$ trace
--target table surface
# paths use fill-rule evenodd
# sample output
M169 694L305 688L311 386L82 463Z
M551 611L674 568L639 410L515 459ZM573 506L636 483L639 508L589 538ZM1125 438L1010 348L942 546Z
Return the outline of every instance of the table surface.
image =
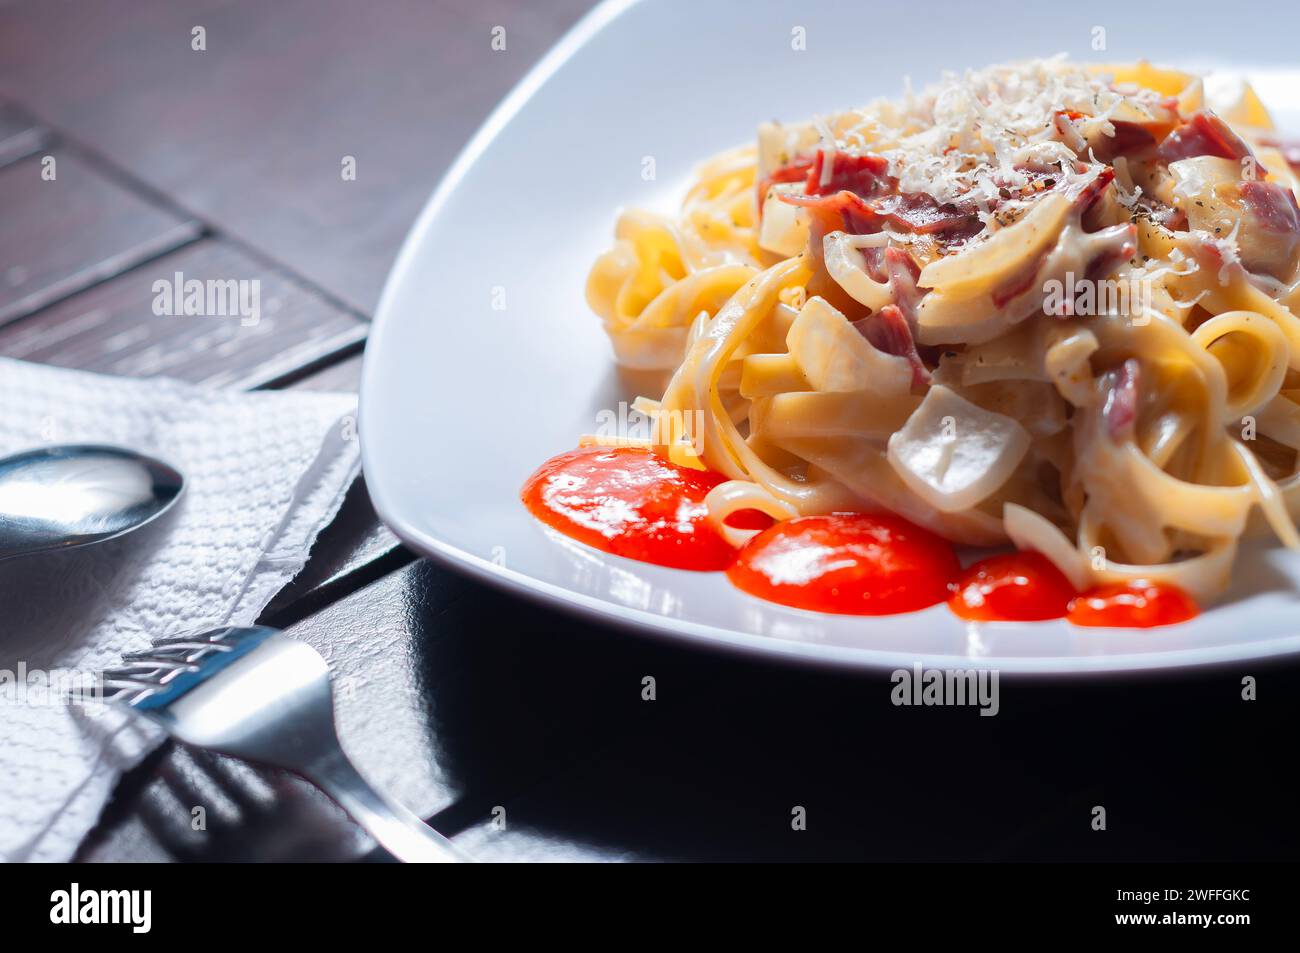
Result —
M362 770L479 860L1147 860L1296 858L1300 836L1288 766L1300 694L1300 665L1261 663L1139 678L1003 679L999 716L983 719L973 709L893 707L888 677L785 667L662 644L536 607L413 556L376 519L360 480L300 577L275 598L262 618L317 646L335 670L340 735ZM367 325L397 247L441 173L491 107L586 9L588 0L376 0L130 0L7 0L0 16L0 355L138 377L165 375L218 387L356 390ZM383 860L365 836L325 798L294 777L168 744L124 778L79 860ZM264 319L249 329L234 319L153 317L152 281L179 271L192 278L260 278ZM493 27L507 28L507 53L490 51ZM191 830L191 807L207 807L207 830ZM1242 701L1242 677L1257 679L1258 700ZM1107 808L1106 831L1092 829L1096 805ZM339 175L347 156L356 159L355 181ZM193 28L202 26L207 49L192 49ZM655 699L643 699L644 677L655 678Z

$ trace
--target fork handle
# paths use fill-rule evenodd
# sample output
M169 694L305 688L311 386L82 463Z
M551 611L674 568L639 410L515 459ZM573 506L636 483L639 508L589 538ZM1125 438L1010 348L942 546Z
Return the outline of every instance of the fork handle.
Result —
M339 747L327 757L314 764L303 773L337 803L381 846L402 863L453 863L467 860L448 841L407 808L375 789L357 770Z

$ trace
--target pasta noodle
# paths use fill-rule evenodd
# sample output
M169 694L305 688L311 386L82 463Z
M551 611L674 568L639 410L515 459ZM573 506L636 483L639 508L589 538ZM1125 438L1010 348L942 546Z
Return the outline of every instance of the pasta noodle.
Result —
M705 498L709 519L734 546L754 535L726 522L740 510L758 510L776 519L849 510L887 509L959 543L1035 548L1078 587L1141 580L1172 583L1207 601L1225 588L1241 536L1260 523L1287 545L1300 548L1294 520L1300 512L1300 219L1296 177L1271 139L1269 115L1247 86L1233 103L1209 104L1200 78L1143 64L1087 69L1056 58L951 75L926 92L792 125L763 124L755 147L731 151L704 165L677 218L628 211L618 220L615 245L595 262L586 289L623 365L672 374L661 399L638 404L656 419L654 447L674 461L716 471L727 478Z

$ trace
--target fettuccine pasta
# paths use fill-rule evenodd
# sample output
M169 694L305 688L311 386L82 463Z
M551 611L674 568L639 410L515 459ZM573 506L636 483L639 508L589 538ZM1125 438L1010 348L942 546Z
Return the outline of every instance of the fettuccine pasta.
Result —
M755 144L706 162L676 218L630 210L618 220L615 245L594 263L586 292L624 366L665 372L663 396L637 404L656 419L654 449L670 461L723 475L704 500L709 519L733 546L755 534L731 517L755 509L775 519L850 511L887 510L959 544L1036 549L1078 588L1140 580L1171 583L1206 601L1224 589L1242 536L1264 526L1287 546L1300 547L1294 521L1300 502L1300 218L1294 177L1258 98L1244 86L1233 102L1208 103L1201 78L1148 65L1085 69L1058 58L948 76L934 89L793 125L763 124Z

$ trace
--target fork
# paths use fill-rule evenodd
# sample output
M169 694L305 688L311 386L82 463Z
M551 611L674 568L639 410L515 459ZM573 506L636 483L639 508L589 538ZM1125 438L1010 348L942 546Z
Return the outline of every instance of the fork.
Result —
M371 786L354 767L342 749L335 730L330 674L326 662L312 647L267 626L223 628L160 640L147 650L123 655L123 667L103 672L100 684L106 700L124 704L155 722L183 743L298 773L325 792L394 857L405 862L454 862L466 860L451 844L414 814Z

